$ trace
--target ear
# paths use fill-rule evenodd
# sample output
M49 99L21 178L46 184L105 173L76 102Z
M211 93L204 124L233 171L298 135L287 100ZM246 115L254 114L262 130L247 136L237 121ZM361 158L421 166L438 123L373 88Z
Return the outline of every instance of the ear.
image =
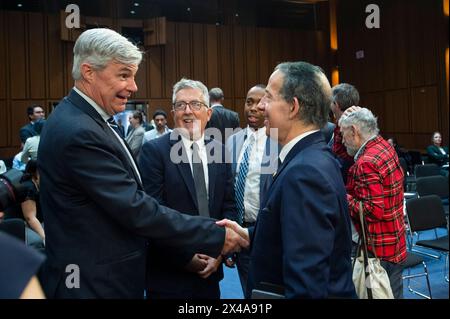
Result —
M95 70L93 68L90 64L86 63L82 63L81 68L81 75L84 80L90 83L91 82L92 82Z
M297 97L294 97L293 99L293 103L292 101L290 107L289 118L290 120L295 118L299 116L298 115L300 109L300 105Z
M214 111L210 108L208 108L207 111L207 116L208 116L207 120L209 123L210 117L211 119L212 111Z

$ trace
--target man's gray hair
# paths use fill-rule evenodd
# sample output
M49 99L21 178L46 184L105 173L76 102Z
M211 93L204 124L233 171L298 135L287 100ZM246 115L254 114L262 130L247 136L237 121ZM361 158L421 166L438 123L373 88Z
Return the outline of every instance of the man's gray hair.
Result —
M206 104L207 107L209 107L209 98L208 89L202 82L184 78L183 77L180 81L175 84L173 88L172 103L176 103L176 94L181 90L190 88L193 89L197 89L201 91L202 92L203 100L202 102Z
M98 70L104 69L109 62L113 60L128 65L139 65L142 59L142 53L137 46L136 46L127 39L118 33L110 29L102 28L93 28L85 31L80 35L75 44L73 49L74 57L72 72L73 80L77 80L81 79L81 70L80 70L82 63L88 63Z
M352 85L347 83L342 83L337 85L332 88L332 93L333 101L338 104L341 111L345 111L348 107L359 105L360 98L358 90Z
M216 88L212 88L209 92L209 97L211 101L220 101L224 99L224 94L222 89L217 87Z
M374 135L378 135L379 131L377 124L377 119L374 115L369 109L365 108L361 108L361 109L353 112L348 115L342 115L339 121L339 127L343 127L346 128L355 125L364 139L367 139Z
M320 128L324 127L328 120L328 115L330 110L331 96L331 89L327 79L320 67L304 62L285 62L276 66L275 71L279 70L284 76L283 84L280 90L280 95L288 102L292 102L296 96L300 104L299 117L305 124L312 124Z

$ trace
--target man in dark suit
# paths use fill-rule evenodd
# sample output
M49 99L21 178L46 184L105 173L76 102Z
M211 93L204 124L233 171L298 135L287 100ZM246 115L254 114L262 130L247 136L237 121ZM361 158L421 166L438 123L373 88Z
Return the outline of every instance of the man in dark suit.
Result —
M247 123L247 127L228 138L226 145L232 161L232 170L235 175L234 191L237 209L237 222L244 227L254 226L267 187L276 168L278 153L278 147L277 142L268 138L265 132L264 121L264 110L257 108L258 104L265 93L265 85L260 84L251 88L247 94L244 106L244 113ZM237 256L236 262L242 289L245 295L247 286L248 270L250 255L248 250L242 250Z
M266 108L266 129L272 134L273 129L278 129L278 141L283 147L279 154L280 165L269 188L254 228L238 230L244 237L247 232L251 241L251 258L248 281L247 298L253 288L259 288L262 282L283 287L286 298L351 298L356 296L352 279L350 218L347 205L345 189L337 162L326 143L320 130L326 123L330 105L331 89L327 79L320 68L304 62L289 62L278 65L269 80L265 95L259 105ZM219 224L234 225L236 230L240 229L235 222L223 221Z
M233 134L233 130L239 127L239 115L235 112L228 109L223 106L224 95L222 90L219 88L214 88L209 91L209 96L212 113L211 118L207 125L207 128L215 128L219 130L221 134L221 138L220 143L225 144L227 138Z
M231 167L225 160L224 146L220 142L206 138L204 133L206 124L210 117L211 110L208 106L208 90L202 82L183 79L174 85L173 115L175 126L174 132L144 144L139 163L146 192L158 200L160 204L193 215L203 215L218 219L235 217L235 208ZM195 254L195 251L181 251L160 246L158 241L152 241L149 247L147 271L147 289L149 298L204 299L220 299L219 281L224 277L221 264L222 257L215 255L211 257ZM198 147L201 163L195 163L194 147ZM201 164L201 173L196 173L196 164ZM200 263L201 268L192 267L194 263ZM199 129L198 134L194 132L196 125ZM202 175L200 179L196 179L198 174ZM203 198L200 194L205 191Z
M34 129L34 124L37 120L46 118L45 117L45 113L43 109L40 105L34 104L27 108L27 114L30 121L30 122L21 128L19 132L22 145L23 146L28 138L37 135L37 133Z
M160 205L156 200L145 193L141 180L141 175L127 145L115 130L117 126L112 119L113 115L124 111L126 103L131 94L137 91L135 77L142 55L138 48L121 35L109 29L91 29L82 33L74 45L74 63L72 73L76 85L52 113L41 136L38 164L41 178L41 203L45 221L47 261L43 271L43 285L47 296L51 298L143 298L145 275L146 238L159 240L161 244L174 249L193 251L214 256L238 249L239 244L245 246L246 242L230 229L219 228L211 218L185 215Z

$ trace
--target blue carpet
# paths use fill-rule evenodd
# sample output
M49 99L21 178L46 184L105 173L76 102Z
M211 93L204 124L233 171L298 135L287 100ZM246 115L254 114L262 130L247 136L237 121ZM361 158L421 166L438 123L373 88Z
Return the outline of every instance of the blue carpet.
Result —
M425 262L426 262L429 274L431 290L433 299L449 299L449 284L444 280L445 256L443 256L439 259L432 259L434 258L424 256ZM232 268L224 267L224 279L220 282L221 294L221 299L242 299L243 295L237 270L237 268ZM414 289L428 294L425 277L419 277L411 280L411 284ZM404 283L404 299L422 299L422 297L409 292L405 280ZM434 233L433 231L421 233L420 239L429 239ZM423 272L423 267L420 265L411 269L411 274ZM445 235L447 231L443 230L438 232L439 236Z

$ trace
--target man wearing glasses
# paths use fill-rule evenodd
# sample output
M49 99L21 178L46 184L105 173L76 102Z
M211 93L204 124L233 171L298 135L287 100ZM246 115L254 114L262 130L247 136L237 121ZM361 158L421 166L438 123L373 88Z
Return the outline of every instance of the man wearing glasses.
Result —
M208 107L209 99L207 87L202 82L182 78L174 87L172 100L173 104L172 114L174 118L175 126L174 131L159 138L148 142L143 145L139 164L146 193L157 199L159 203L192 215L197 215L219 219L226 218L235 219L235 207L231 166L225 162L224 146L218 141L205 139L205 127L211 116L212 110ZM163 241L151 241L148 253L147 278L146 282L148 298L172 298L183 299L193 298L220 299L219 281L223 278L222 257L201 255L194 251L168 250Z

